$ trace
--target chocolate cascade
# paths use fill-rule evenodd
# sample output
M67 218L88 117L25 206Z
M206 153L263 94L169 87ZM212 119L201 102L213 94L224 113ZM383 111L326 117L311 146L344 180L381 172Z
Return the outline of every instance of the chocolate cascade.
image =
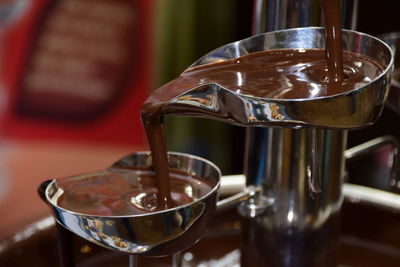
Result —
M341 120L337 120L328 114L336 109L338 105L348 105L348 92L358 93L354 89L363 87L378 77L384 70L380 64L360 54L356 54L350 51L344 53L344 72L348 78L340 83L330 83L328 67L325 58L325 49L279 49L277 50L256 51L245 56L228 59L215 58L213 63L202 64L203 59L196 63L175 80L165 85L152 94L142 107L142 119L152 151L158 187L159 207L170 207L169 184L163 181L168 180L166 149L164 138L163 116L172 114L182 116L198 116L221 120L230 123L243 126L271 126L276 125L288 127L309 126L336 128L349 128L360 127L370 122L365 121L378 114L378 110L357 107L357 118L361 121L354 125L351 121L355 112L348 110L341 110L347 113L341 115ZM316 113L315 107L323 103L325 107L325 113ZM254 113L254 109L244 107L252 105L264 111ZM256 36L252 40L265 38L262 36ZM312 33L321 36L321 30ZM213 58L212 52L205 58ZM243 41L243 43L250 42L251 38Z
M325 50L293 50L281 49L255 53L231 60L191 68L184 72L181 76L162 87L149 97L142 109L142 119L145 127L152 152L159 192L159 206L164 207L171 205L169 185L163 181L168 180L168 170L163 166L167 166L166 147L164 140L163 115L171 113L182 116L189 116L199 114L203 117L218 119L241 125L246 125L242 122L236 122L235 118L241 115L240 103L233 97L225 102L225 108L209 114L206 109L195 105L184 105L180 103L193 101L194 97L189 94L201 88L220 86L221 90L229 90L229 94L245 95L251 97L285 100L292 99L300 99L304 100L330 96L350 91L368 84L382 73L383 69L380 65L370 59L354 53L345 53L345 71L348 78L340 83L331 83L325 57ZM185 99L176 105L170 103L179 96Z
M98 245L115 251L128 253L137 256L165 256L178 252L191 246L203 236L215 214L221 173L214 164L204 159L188 154L169 152L168 166L171 171L171 187L173 191L172 198L179 206L165 210L156 205L155 195L156 191L151 166L151 155L147 152L136 152L122 158L104 171L84 174L50 180L41 184L38 191L43 200L47 202L52 210L55 219L62 227L79 236ZM69 253L64 249L64 255Z
M264 192L252 202L245 203L240 211L243 216L241 266L246 267L252 266L251 259L258 259L258 266L279 267L337 267L339 262L338 250L342 203L343 199L344 155L348 129L364 127L373 123L382 109L382 103L387 93L386 80L391 71L392 60L388 58L386 62L380 61L381 57L376 51L389 52L377 42L374 47L370 45L368 36L360 33L350 37L345 29L341 39L340 12L340 1L320 1L326 14L322 17L316 3L297 0L286 2L278 0L267 1L266 7L261 7L256 11L254 33L279 30L286 33L291 30L282 29L320 25L318 18L325 18L325 35L327 42L329 75L331 84L340 82L347 77L341 67L341 46L346 51L359 51L379 61L386 69L383 75L367 86L342 95L341 101L347 96L352 105L336 102L336 107L330 105L333 99L329 97L315 105L310 109L305 105L300 108L297 102L298 110L307 114L317 114L326 120L320 120L318 124L310 124L312 118L308 115L308 127L290 128L279 127L251 128L247 130L245 171L249 183L262 186ZM308 37L306 33L297 39L286 41L304 46ZM367 100L361 96L367 89L377 93L376 98ZM269 41L278 46L285 41L285 35ZM362 118L370 108L375 109L367 121L362 122ZM340 124L346 120L348 124L344 127L338 128L333 126ZM375 91L379 79L382 83L381 88ZM345 110L355 112L351 116ZM262 20L267 17L267 24ZM278 7L274 10L271 5ZM315 42L320 42L318 37ZM345 6L344 10L349 11ZM341 1L345 5L349 4Z
M356 57L358 63L361 59L353 53L360 54L363 62L355 65L366 66L364 77L345 89L328 82L324 52L324 30L320 28L302 28L263 34L224 46L208 54L194 64L176 80L164 86L151 95L142 110L142 118L150 140L163 141L163 115L197 116L221 120L235 125L248 126L277 126L281 129L294 130L284 136L291 141L287 144L283 142L282 151L275 155L279 159L284 152L285 163L294 165L284 167L276 176L291 175L289 185L297 188L277 190L273 186L265 190L269 192L276 191L270 196L285 195L285 192L295 192L294 197L298 198L292 208L293 220L274 225L271 231L256 231L256 235L268 235L274 237L275 249L268 255L279 255L280 248L289 240L293 240L291 235L283 239L279 237L281 229L292 229L292 233L297 233L299 246L303 245L308 228L313 227L313 236L319 236L321 229L325 229L320 240L324 240L336 229L338 212L340 208L341 193L335 184L342 175L343 153L345 142L339 130L365 127L374 122L380 114L387 90L387 79L391 64L391 52L385 50L386 46L373 37L349 31L344 32L345 38L352 41L344 45L345 56ZM262 62L262 56L266 54L273 57L281 58L288 54L288 48L291 52L287 57L296 62L296 58L306 55L308 61L314 56L315 61L325 62L322 68L315 68L300 64L300 60L295 64L302 72L293 71L294 75L282 75L283 79L277 81L293 82L298 77L308 77L304 89L299 91L277 86L274 90L269 83L268 91L260 92L263 83L268 83L264 77L260 84L251 83L247 76L257 76L256 68L240 67L244 64L258 61L262 68L268 68ZM334 248L336 243L332 238L332 246L317 247L302 255L294 255L292 263L296 261L302 266L317 266L312 260L311 254L320 254L323 259L333 262L335 255ZM152 148L154 157L153 161L156 171L162 168L163 154ZM279 200L270 208L286 212L286 207L280 205L287 202ZM331 142L329 147L320 145L332 135L338 136L337 142ZM343 82L351 81L353 68L350 64L345 66L345 73L350 77ZM319 163L325 157L330 158L329 164L320 167ZM160 128L153 133L148 129L155 125ZM329 197L320 198L320 191L328 193ZM357 42L363 43L363 50L358 49ZM255 224L262 224L262 217L259 221L253 218ZM285 168L293 168L293 172L284 172ZM252 85L259 94L250 92ZM273 220L278 219L277 214L269 217ZM318 131L316 128L336 130ZM167 181L161 176L157 176L160 181ZM159 205L169 205L162 202L163 196ZM378 58L377 47L381 47ZM299 155L302 159L297 159L294 155ZM305 194L297 196L297 191ZM309 256L310 260L302 261ZM242 86L247 82L250 86ZM259 255L265 254L263 249ZM278 72L275 77L280 77Z

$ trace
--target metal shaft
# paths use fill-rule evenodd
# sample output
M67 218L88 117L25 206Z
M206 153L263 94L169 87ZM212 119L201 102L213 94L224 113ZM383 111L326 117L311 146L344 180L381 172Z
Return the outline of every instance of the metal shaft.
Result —
M275 127L261 128L250 127L247 131L245 169L248 184L262 186L263 192L255 202L250 205L245 204L240 207L240 211L244 216L242 228L242 266L254 266L254 262L261 262L260 266L285 267L337 266L336 253L337 248L340 222L339 210L343 199L341 189L343 179L344 153L347 132L312 128L296 129ZM307 0L255 0L253 31L254 35L264 31L270 31L293 27L316 26L320 24L320 10L319 1ZM267 207L263 213L250 211L256 209L254 203Z
M127 266L132 267L138 267L138 256L132 254L130 255L129 256L129 265Z
M263 199L269 201L269 206L261 213L243 212L245 208L252 209L254 205L242 205L240 212L244 216L242 228L243 233L242 266L254 266L254 258L263 263L261 266L285 267L300 266L336 266L336 254L339 231L340 217L339 213L343 198L341 188L343 182L344 164L344 152L346 141L346 132L311 128L298 129L276 128L272 132L280 135L267 139L273 141L263 144L266 151L266 157L258 160L258 164L266 167L258 169L264 171L263 192Z

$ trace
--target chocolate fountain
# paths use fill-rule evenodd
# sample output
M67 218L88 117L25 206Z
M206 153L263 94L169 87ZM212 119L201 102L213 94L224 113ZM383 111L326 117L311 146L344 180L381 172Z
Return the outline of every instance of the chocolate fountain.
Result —
M347 130L367 125L376 120L375 115L369 116L370 121L358 121L360 112L381 106L379 97L373 100L357 104L356 96L352 96L352 114L338 114L350 108L335 103L333 110L325 103L315 105L313 110L304 112L318 116L317 124L311 120L304 121L309 126L297 129L276 127L260 128L248 128L247 137L247 168L246 175L249 183L263 186L263 196L241 206L240 212L246 218L242 230L243 241L242 250L242 266L252 266L252 262L259 261L261 266L338 266L337 258L341 205L343 200L342 189L344 174L344 150L346 145ZM256 1L253 33L277 30L288 28L315 25L315 19L320 17L320 9L315 7L311 1ZM347 121L345 125L336 125L342 119L336 120L341 115L349 119L354 115L354 120ZM353 38L344 34L345 46L352 47L345 41ZM353 19L357 16L357 9L353 6ZM387 76L380 86L387 86ZM386 65L391 65L389 57ZM355 20L350 20L354 27ZM356 111L359 104L361 109ZM262 215L265 211L269 215ZM381 57L375 54L375 58ZM264 207L260 210L260 205Z
M381 111L387 93L392 63L392 55L386 44L371 36L351 31L343 31L344 50L361 53L379 61L385 68L381 75L369 84L347 92L307 99L272 99L249 96L232 92L217 83L208 84L191 89L169 101L164 108L165 113L179 115L182 110L193 116L216 118L230 123L249 127L247 178L247 184L262 187L262 193L256 194L254 198L240 205L239 212L245 219L242 225L242 266L254 266L255 262L263 266L337 266L336 255L338 243L340 219L339 213L343 199L342 191L346 140L346 130L368 126L377 119ZM221 47L197 61L192 67L232 59L270 49L301 48L306 49L321 48L325 46L324 28L297 28L262 34ZM255 128L261 125L268 128Z
M141 232L130 233L133 228L140 228L140 224L152 214L128 217L80 216L55 206L53 210L58 221L65 227L90 241L78 240L81 249L92 242L127 253L159 256L184 250L181 262L177 262L180 256L175 256L174 264L186 266L234 266L239 260L236 254L229 253L230 248L240 248L240 266L298 267L337 266L341 263L339 241L341 230L341 212L344 198L369 199L357 191L357 187L344 186L345 170L345 160L350 160L388 143L393 147L393 170L397 165L397 142L389 138L378 139L346 151L347 131L366 127L374 123L380 116L388 91L393 62L392 52L386 44L373 36L349 30L343 30L343 49L347 54L356 53L364 57L373 59L381 68L379 72L366 70L373 77L353 89L327 92L312 91L310 96L297 96L285 92L285 97L263 97L229 89L219 82L210 81L193 85L191 81L186 80L184 91L172 93L161 109L163 115L196 116L218 120L247 128L245 176L248 190L236 198L237 208L223 213L205 238L189 249L185 244L191 244L201 237L196 234L193 240L188 240L190 228L181 229L182 223L186 221L187 211L196 210L188 225L195 225L197 220L205 222L200 232L202 236L208 224L206 217L214 216L216 189L220 183L214 179L211 197L188 203L183 206L156 212L157 218L146 225L150 225L172 214L174 225L180 232L166 241L159 242L158 231L149 231L152 243L142 247L131 236L140 236ZM311 1L261 1L256 1L254 29L255 36L219 47L196 61L181 77L186 78L211 64L217 64L258 55L262 52L293 49L300 53L304 50L323 50L326 46L325 29L316 27L294 28L318 24L320 8ZM232 260L219 265L211 261L206 265L199 259L195 264L190 260L197 255L206 255L205 251L222 240L227 240L222 247L229 248L225 253ZM193 170L202 170L195 161L184 161L183 170L189 173ZM241 234L234 237L219 235L222 229L238 229L239 222ZM54 184L44 186L48 202L58 192ZM136 161L129 160L132 155L117 162L125 168L134 167ZM248 77L239 71L235 73L235 82L240 84ZM119 263L120 254L114 254L114 261L102 261ZM165 264L162 260L154 259L156 267ZM169 88L175 88L173 83L158 92L167 92ZM123 234L126 244L121 247L120 239ZM396 185L398 176L394 175L391 184ZM160 228L169 229L170 220ZM203 209L196 209L197 204L202 204ZM158 100L157 92L151 100ZM142 159L146 166L152 164ZM89 262L81 266L91 266ZM103 251L101 255L109 255Z

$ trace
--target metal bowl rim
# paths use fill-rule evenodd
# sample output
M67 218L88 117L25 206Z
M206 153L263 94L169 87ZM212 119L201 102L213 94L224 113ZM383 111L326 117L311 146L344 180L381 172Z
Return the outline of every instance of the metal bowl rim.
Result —
M211 189L209 192L200 198L192 202L181 205L171 208L163 210L145 213L132 215L107 215L109 216L92 215L68 210L57 205L54 201L49 198L49 192L50 188L56 186L55 183L57 179L53 179L48 185L45 191L46 200L50 204L53 209L60 210L72 215L89 218L98 218L121 219L125 219L134 218L148 216L157 216L161 214L164 214L177 211L182 210L200 202L203 202L210 197L217 193L220 186L221 172L219 168L212 162L208 160L198 156L186 153L176 152L168 152L168 155L178 156L198 160L210 166L217 171L218 175L218 180L216 184ZM150 156L150 151L138 151L140 152L135 152L129 155L145 155ZM97 173L103 172L101 171L97 172L92 172L64 177L58 179L77 177L81 175Z
M311 98L282 99L278 98L271 98L255 97L251 95L236 93L237 95L251 99L264 100L270 102L305 102L319 100L325 100L357 93L377 82L387 75L394 66L394 52L387 43L380 39L372 35L365 33L353 30L346 29L342 29L343 32L350 33L365 37L370 38L376 41L384 46L389 51L390 55L390 59L389 63L379 76L378 76L367 85L366 85L344 92L327 96L322 96ZM301 27L297 28L293 28L267 32L251 36L244 39L229 43L222 46L211 51L203 56L194 63L187 69L183 72L185 72L193 67L206 65L209 64L214 64L212 63L208 63L197 65L196 64L201 60L214 52L234 44L237 44L260 36L271 35L278 33L287 32L291 32L311 30L315 30L319 32L323 31L326 28L322 27ZM216 84L221 88L226 90L231 91L231 90L221 86L217 83L208 83L211 84ZM265 51L267 50L263 50L250 53L249 54ZM303 49L300 47L296 48L291 48L293 49ZM281 48L284 49L290 49L290 48ZM314 48L317 49L322 49L320 48Z

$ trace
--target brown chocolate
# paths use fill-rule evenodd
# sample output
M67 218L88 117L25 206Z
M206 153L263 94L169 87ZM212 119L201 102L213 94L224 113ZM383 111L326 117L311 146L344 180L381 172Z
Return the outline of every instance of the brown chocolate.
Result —
M57 181L58 185L64 192L57 198L57 205L70 211L86 214L100 216L123 216L147 213L159 210L163 208L158 205L157 196L157 188L154 181L154 173L148 170L138 169L117 169L85 176L78 179L74 177L61 179ZM169 170L169 180L168 182L171 186L171 206L177 206L184 205L202 197L211 191L211 187L200 178L182 173L174 170Z
M332 83L341 83L345 79L345 75L343 65L343 55L342 42L341 25L340 21L341 17L340 14L341 10L340 3L342 1L334 0L321 0L325 27L326 45L326 54L329 72L329 81Z
M167 207L170 200L169 191L166 146L164 138L163 116L166 103L181 94L195 87L212 83L217 83L223 87L238 93L258 97L280 99L308 99L339 94L367 84L375 78L383 71L382 67L372 60L361 55L347 52L343 55L344 71L347 78L340 82L330 82L330 71L327 64L325 50L312 49L308 50L300 49L292 50L283 49L255 53L235 59L193 68L188 70L176 79L157 90L148 98L142 108L142 120L145 128L152 153L154 167L158 183L159 206ZM196 108L191 107L186 112L192 114L196 112ZM185 110L181 109L171 113L185 114ZM235 105L231 105L231 113L235 114Z

